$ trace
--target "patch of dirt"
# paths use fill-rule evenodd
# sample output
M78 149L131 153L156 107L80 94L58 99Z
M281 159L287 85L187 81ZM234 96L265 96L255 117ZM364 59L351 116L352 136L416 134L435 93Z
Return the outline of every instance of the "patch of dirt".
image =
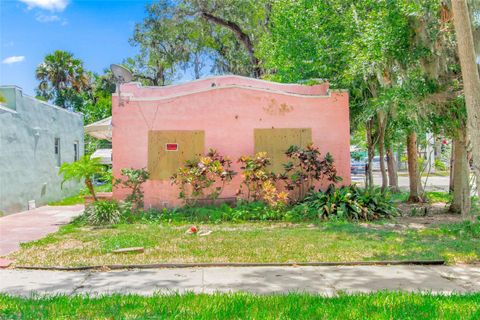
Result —
M418 204L400 203L398 207L400 211L401 215L395 218L393 222L381 224L374 224L362 223L361 225L365 227L377 230L406 230L408 229L419 230L442 224L453 223L458 223L463 221L461 215L449 213L446 203L436 203L432 204L424 203Z
M430 215L436 215L447 214L452 215L448 213L448 208L446 203L440 202L431 204L427 203L402 203L404 202L398 204L398 208L402 216L413 216L418 217Z
M425 216L406 216L397 218L397 222L405 225L412 224L419 224L425 226L452 223L458 223L463 221L462 217L457 214L452 214L445 213L441 214L429 214Z
M65 250L83 248L84 242L74 239L64 239L64 240L50 244L47 245L45 249L41 250L44 252L53 251L61 252L59 251Z
M59 243L55 244L55 248L63 250L66 249L72 249L80 247L83 247L83 242L78 240L72 239L68 239L70 240L63 241Z

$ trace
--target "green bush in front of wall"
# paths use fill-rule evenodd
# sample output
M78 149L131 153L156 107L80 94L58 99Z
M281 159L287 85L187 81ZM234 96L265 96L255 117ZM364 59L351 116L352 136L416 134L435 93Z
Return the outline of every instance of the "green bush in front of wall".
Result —
M388 192L383 192L377 188L372 188L362 189L355 186L348 186L337 188L332 185L328 188L326 192L315 192L308 195L303 202L294 207L293 211L296 212L295 216L303 216L307 219L318 219L322 220L339 219L362 221L370 221L385 218L389 218L398 214L398 211L391 198Z
M119 223L122 215L122 208L118 201L112 200L106 200L104 201L96 201L86 207L84 215L88 224L93 225L111 225Z
M165 208L161 210L152 209L136 214L129 214L125 209L122 218L123 223L134 223L138 222L147 223L165 222L174 223L209 223L255 221L292 221L296 222L305 221L345 220L362 221L369 221L392 217L398 214L396 206L388 193L383 192L379 189L361 189L354 186L348 186L339 188L330 187L326 192L319 191L308 194L304 201L286 207L272 207L265 203L260 201L249 202L240 200L234 208L225 204L218 206L188 206L170 209Z

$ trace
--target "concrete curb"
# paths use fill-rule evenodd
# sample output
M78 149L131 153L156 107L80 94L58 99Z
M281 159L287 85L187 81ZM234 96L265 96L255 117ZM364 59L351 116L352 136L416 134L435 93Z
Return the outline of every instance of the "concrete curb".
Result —
M39 270L62 271L106 270L105 269L115 270L128 269L167 269L190 268L226 267L284 267L307 266L378 266L401 265L445 265L445 260L394 260L392 261L367 261L345 262L310 262L288 263L168 263L146 264L118 265L103 265L91 266L69 267L53 267L31 266L15 266L14 269Z

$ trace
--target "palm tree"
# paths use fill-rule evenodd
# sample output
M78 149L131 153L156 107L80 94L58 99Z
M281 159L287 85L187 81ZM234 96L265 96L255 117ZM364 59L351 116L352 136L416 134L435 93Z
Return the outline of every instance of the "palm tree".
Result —
M85 71L81 60L74 58L73 54L65 51L57 50L52 54L46 55L43 62L36 67L36 77L40 82L37 88L37 92L39 96L47 100L51 100L56 104L64 108L74 109L78 101L79 94L90 89L89 79Z
M70 163L63 163L59 170L59 174L63 174L63 178L62 187L64 182L71 180L79 181L83 180L87 188L91 194L95 201L97 201L97 199L93 185L92 177L97 174L104 174L105 172L104 168L100 162L100 158L91 158L87 155L81 157L78 161Z

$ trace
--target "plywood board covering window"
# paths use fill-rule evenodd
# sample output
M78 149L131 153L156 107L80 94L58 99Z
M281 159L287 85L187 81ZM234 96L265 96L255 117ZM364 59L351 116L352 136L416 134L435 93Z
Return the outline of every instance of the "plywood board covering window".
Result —
M301 147L305 147L312 142L312 133L310 128L276 128L272 129L254 129L255 152L267 152L268 156L271 160L272 164L271 168L273 172L280 173L284 171L283 164L287 163L288 159L285 155L285 151L292 145L296 145Z
M205 146L204 138L205 136L204 131L171 131L149 131L148 140L148 170L150 173L150 178L154 180L168 180L179 168L183 166L186 160L192 160L201 156L204 154ZM173 150L172 145L176 146L176 150Z

